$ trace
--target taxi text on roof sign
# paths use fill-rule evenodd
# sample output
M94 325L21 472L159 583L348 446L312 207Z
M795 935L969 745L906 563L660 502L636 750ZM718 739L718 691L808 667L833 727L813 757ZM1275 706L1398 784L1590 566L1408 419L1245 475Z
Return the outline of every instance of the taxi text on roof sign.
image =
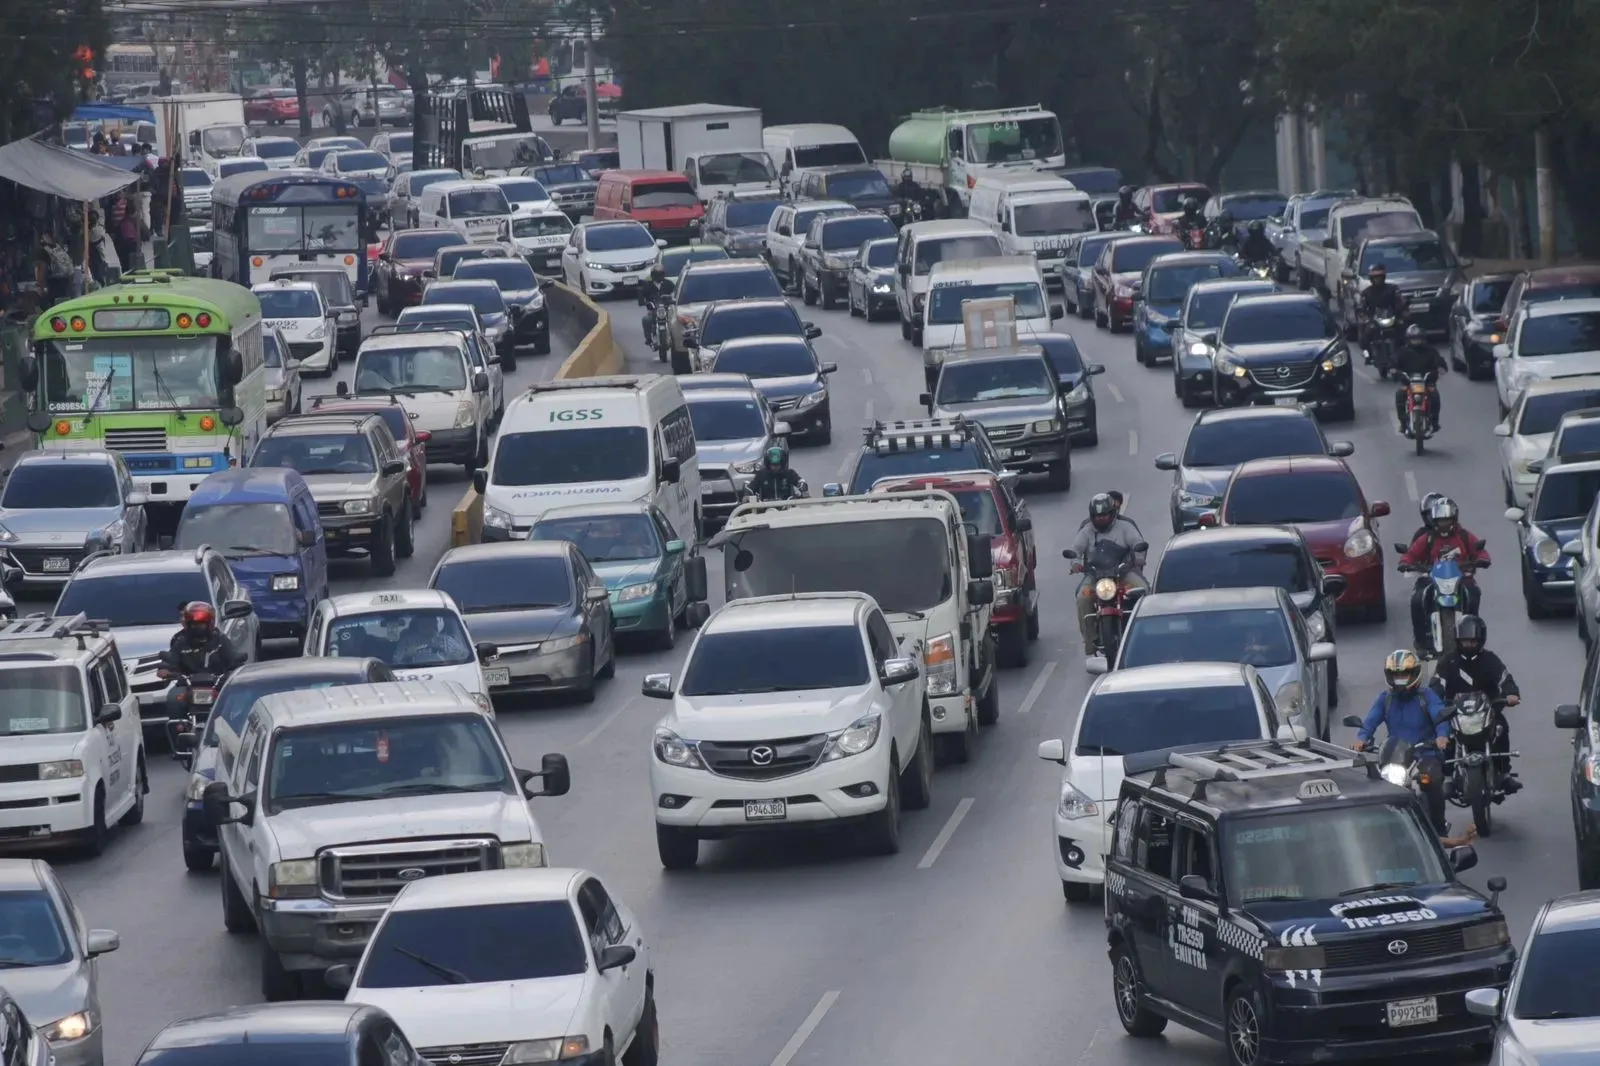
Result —
M1314 778L1302 782L1299 786L1298 797L1303 800L1337 797L1341 795L1337 782L1331 779L1318 779Z
M373 597L371 601L372 605L379 605L403 603L406 599L403 593L381 593Z

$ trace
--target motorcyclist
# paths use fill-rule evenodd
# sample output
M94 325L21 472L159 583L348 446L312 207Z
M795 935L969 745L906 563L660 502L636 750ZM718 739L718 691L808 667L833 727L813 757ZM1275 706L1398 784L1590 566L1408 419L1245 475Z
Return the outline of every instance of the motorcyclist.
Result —
M1468 693L1480 693L1493 703L1503 702L1507 707L1520 704L1520 690L1514 678L1498 655L1486 648L1487 626L1482 618L1474 614L1465 614L1456 623L1456 649L1437 660L1431 685L1448 704ZM1509 728L1502 711L1497 706L1489 751L1502 756L1510 752ZM1518 791L1522 786L1511 771L1509 758L1500 758L1495 769L1504 782L1508 793Z
M1422 524L1407 541L1408 544L1416 542L1418 538L1426 536L1433 531L1431 513L1434 503L1440 500L1447 499L1443 493L1435 492L1429 492L1422 499L1419 506Z
M666 276L665 266L658 262L652 268L649 276L641 286L639 292L639 303L646 308L642 321L644 333L647 343L653 347L655 340L654 312L656 303L661 300L670 301L675 291L675 286Z
M1276 253L1276 248L1266 236L1264 223L1258 219L1249 223L1244 241L1239 246L1238 256L1241 262L1248 265L1270 264Z
M1127 587L1148 588L1142 570L1145 560L1141 546L1147 547L1144 537L1132 521L1120 516L1117 502L1107 493L1099 493L1092 498L1089 505L1089 517L1079 528L1072 545L1076 555L1075 570L1082 570L1090 558L1097 544L1110 543L1122 548L1123 559L1132 563L1121 579ZM1093 593L1094 582L1087 574L1077 595L1079 629L1087 654L1097 646L1097 618Z
M1385 725L1389 738L1417 746L1418 780L1435 832L1442 837L1446 832L1442 761L1439 753L1448 746L1450 730L1448 713L1438 693L1422 686L1422 663L1410 649L1396 649L1385 658L1384 669L1388 689L1377 696L1362 723L1353 746L1358 751L1369 749L1379 725Z
M216 628L216 612L211 604L201 601L191 601L182 609L180 630L172 637L168 649L161 653L158 675L165 677L208 674L218 677L219 685L222 677L244 663L245 659Z
M1138 210L1133 202L1134 187L1125 184L1119 190L1113 218L1114 228L1121 229L1136 223L1140 221Z
M759 501L780 501L803 496L802 488L803 480L789 465L788 449L781 445L772 445L765 450L761 464L749 483L749 489Z
M1361 343L1368 363L1372 361L1370 353L1375 341L1374 318L1387 314L1398 320L1404 316L1405 305L1397 287L1388 284L1386 267L1381 263L1373 264L1368 272L1369 284L1361 293L1358 300L1357 315Z
M1201 214L1201 204L1198 198L1192 195L1184 198L1182 202L1182 213L1176 224L1179 234L1187 246L1190 240L1189 234L1194 230L1204 230L1205 222ZM1191 250L1201 250L1201 247L1191 247Z
M910 166L903 168L895 193L898 200L905 205L915 204L921 199L922 191L915 181Z
M1394 354L1393 369L1404 377L1421 376L1426 377L1428 413L1430 427L1433 432L1439 431L1442 404L1437 386L1437 374L1449 372L1449 363L1427 339L1421 327L1414 323L1406 327L1405 342ZM1400 431L1404 436L1409 434L1406 415L1406 386L1402 385L1395 393L1396 410Z
M1400 570L1420 573L1411 597L1411 614L1416 647L1425 653L1432 646L1427 616L1428 600L1432 584L1429 570L1447 553L1455 551L1462 570L1463 615L1477 615L1481 596L1472 571L1490 566L1491 559L1481 540L1459 525L1459 507L1452 498L1442 496L1433 503L1429 513L1431 529L1415 539L1399 560Z
M1207 233L1208 241L1220 250L1227 251L1231 249L1237 254L1239 242L1235 218L1230 211L1224 209L1212 221Z

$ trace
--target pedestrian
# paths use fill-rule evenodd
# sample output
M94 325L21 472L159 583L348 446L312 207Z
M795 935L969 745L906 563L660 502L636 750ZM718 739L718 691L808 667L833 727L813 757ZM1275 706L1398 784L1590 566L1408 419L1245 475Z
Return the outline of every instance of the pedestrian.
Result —
M116 193L111 210L111 229L114 246L123 271L137 270L141 262L141 224L137 209L125 193Z
M40 292L47 294L47 302L50 306L73 297L75 268L71 255L55 239L52 233L45 231L39 236L36 254L36 282Z

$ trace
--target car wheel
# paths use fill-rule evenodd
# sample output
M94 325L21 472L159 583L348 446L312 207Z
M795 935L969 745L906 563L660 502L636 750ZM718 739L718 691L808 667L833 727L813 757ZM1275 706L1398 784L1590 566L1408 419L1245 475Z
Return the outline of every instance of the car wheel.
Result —
M1224 1039L1228 1062L1234 1066L1258 1066L1264 1061L1262 1048L1263 1016L1259 998L1251 986L1241 982L1233 987L1225 1000Z
M903 806L907 809L919 810L927 808L931 802L931 785L934 767L933 740L928 710L925 705L922 712L917 749L910 763L901 774L900 789Z
M1028 659L1028 649L1027 624L1025 619L1020 619L1014 622L1006 624L998 633L997 650L998 661L1001 666L1008 669L1020 669L1026 666Z
M1139 1038L1152 1038L1160 1035L1166 1027L1167 1020L1149 1009L1142 1001L1143 983L1131 951L1125 942L1119 942L1113 950L1113 1001L1121 1024L1129 1035Z
M901 827L900 764L898 754L891 750L889 770L885 784L885 805L883 809L869 816L863 824L862 829L867 847L873 854L891 855L899 853L901 840Z
M238 888L232 875L227 859L219 850L220 862L220 881L224 926L227 932L234 934L244 934L256 931L257 925L254 913Z
M108 844L109 830L106 819L106 805L104 787L97 784L93 800L92 825L83 832L83 841L82 850L89 857L97 857L103 854Z
M264 942L261 946L261 992L263 999L269 1002L281 1002L300 998L302 991L302 981L299 974L286 969L279 954Z
M671 826L664 826L658 823L655 828L659 859L664 869L671 871L679 871L693 868L698 862L699 839L689 831Z
M135 796L133 806L126 811L119 820L119 825L126 827L136 826L143 821L145 810L145 797L148 791L148 781L143 755L137 757L134 788Z
M415 509L404 502L401 509L404 513L404 518L400 520L397 531L395 547L397 557L403 559L411 558L414 554L416 545L415 534Z
M390 577L395 573L396 533L392 517L386 515L381 521L368 551L373 575L380 577Z
M187 870L191 872L208 872L213 868L216 853L213 849L193 844L184 844L182 851L184 863Z
M580 703L588 704L594 701L596 693L596 682L593 643L591 638L589 654L583 674L584 680L574 692L575 700Z

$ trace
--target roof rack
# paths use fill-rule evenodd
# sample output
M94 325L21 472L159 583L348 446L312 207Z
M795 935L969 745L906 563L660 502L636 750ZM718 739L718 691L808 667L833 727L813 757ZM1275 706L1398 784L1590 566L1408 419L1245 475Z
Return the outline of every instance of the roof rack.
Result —
M863 429L865 444L881 453L955 446L971 439L971 422L962 415L949 418L933 418L885 422L876 420Z
M1380 779L1377 762L1368 755L1315 739L1301 741L1258 740L1224 744L1209 750L1175 750L1168 753L1165 767L1157 769L1154 787L1167 788L1167 768L1186 770L1198 776L1192 799L1204 800L1208 784L1222 782L1245 782L1277 777L1356 768L1364 768L1369 779Z
M599 388L623 388L637 390L645 388L651 381L660 375L646 374L644 375L611 375L559 380L546 380L530 384L527 389L529 395L547 392L555 392Z
M328 395L324 394L314 397L312 404L312 411L321 408L325 401L330 400L343 403L354 402L357 398L349 394L335 395ZM394 406L399 405L399 400L396 394L387 392L388 404ZM328 412L329 415L334 415L339 412Z
M367 331L366 337L435 332L451 332L465 334L473 331L467 326L417 322L405 323L387 323L374 326Z
M79 651L87 648L87 639L109 633L110 621L90 619L82 612L71 616L55 617L37 614L10 620L0 620L0 640L24 640L76 638Z

